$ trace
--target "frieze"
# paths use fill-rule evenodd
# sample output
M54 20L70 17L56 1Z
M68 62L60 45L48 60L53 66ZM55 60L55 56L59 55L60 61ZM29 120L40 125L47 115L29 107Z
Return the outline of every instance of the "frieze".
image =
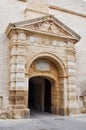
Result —
M39 44L42 45L46 45L44 44L48 45L47 44L49 45L51 41L51 39L45 37L37 36L29 36L27 42L29 44L33 44L37 45Z
M58 41L58 39L50 38L52 37L48 37L44 36L46 37L41 36L37 36L33 35L34 36L28 36L26 42L28 45L49 45L62 47L66 47L66 42L62 41L64 42Z

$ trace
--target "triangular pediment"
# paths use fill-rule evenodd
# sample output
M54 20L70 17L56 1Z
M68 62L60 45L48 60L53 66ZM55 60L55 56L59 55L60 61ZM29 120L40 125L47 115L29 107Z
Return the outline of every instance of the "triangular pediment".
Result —
M37 32L47 34L54 35L59 37L60 36L64 38L76 39L74 40L78 41L80 38L80 36L65 25L53 16L49 15L51 16L48 16L37 18L30 20L28 20L20 22L14 23L14 25L16 28L20 28L28 31L32 31L30 30Z
M63 36L67 36L72 37L72 35L67 32L67 31L63 29L52 21L53 20L45 20L47 21L43 21L30 25L23 26L24 28L33 30L38 31L39 31L51 34L55 34Z

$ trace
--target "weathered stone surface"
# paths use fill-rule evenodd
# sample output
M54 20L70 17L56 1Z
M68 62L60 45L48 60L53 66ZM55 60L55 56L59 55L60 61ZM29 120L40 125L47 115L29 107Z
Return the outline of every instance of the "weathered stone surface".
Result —
M85 38L86 34L85 26L86 28L86 16L83 17L83 16L75 14L72 15L71 13L67 12L61 10L48 8L48 6L44 0L40 4L40 0L34 5L33 4L34 0L28 0L27 2L15 1L10 0L6 1L6 0L3 1L1 0L0 5L2 7L0 13L1 11L1 15L0 46L0 82L0 96L3 96L3 103L7 108L10 104L12 105L16 103L22 103L21 101L16 101L20 99L15 92L9 96L10 90L28 90L28 80L31 76L45 76L54 79L58 87L52 89L52 94L53 110L57 113L59 113L56 108L61 104L61 105L60 108L62 110L61 114L62 113L64 112L64 108L61 108L61 106L66 106L66 108L68 104L67 99L70 98L70 101L73 107L73 105L71 101L73 99L77 100L74 96L77 90L76 88L77 88L76 84L82 88L82 86L85 90L85 76L86 72L84 68L86 63L85 57L86 53L85 44L84 44L86 40ZM55 18L51 23L51 20L47 19L47 16L42 22L40 17L40 22L37 23L37 19L33 20L31 25L25 24L21 24L17 30L19 23L15 23L15 26L12 28L16 28L16 30L12 30L9 35L8 33L9 40L4 34L4 33L8 24L27 19L36 18L43 16L44 16L49 13L54 14L56 18L60 19L63 23L67 25L72 29L76 31L82 37L80 42L76 45L76 52L75 49L75 45L74 43L76 42L74 34L68 32L68 30L64 30L64 26L62 25L56 24L56 20L54 23ZM41 70L37 70L36 68L36 64L33 62L38 58L39 60L42 56L45 60L49 61L49 69L46 69L46 72L41 72ZM28 100L28 91L22 96L23 102L28 108L27 101L25 99ZM76 10L79 10L82 14L82 7L80 6L81 2L77 2L79 6L77 8L77 5L69 9L75 10L76 6ZM57 4L63 8L63 4L61 0L61 2L57 2L52 0L52 4L57 5ZM7 115L5 111L1 118L6 118ZM77 62L77 76L76 73L76 60ZM67 73L63 74L67 69ZM2 108L2 104L0 101L0 105ZM63 93L65 90L65 96ZM70 7L70 3L68 0L69 5ZM76 77L77 78L77 84L76 82ZM77 57L75 56L76 54L77 52ZM65 7L68 9L68 6ZM28 21L29 23L32 21ZM58 97L57 93L59 93ZM71 96L69 96L70 94L71 92ZM10 99L10 103L9 105L9 101ZM27 22L26 20L24 23ZM29 30L30 32L26 31ZM37 8L34 7L37 6ZM64 70L61 69L64 68ZM50 0L49 3L51 2ZM85 8L85 3L84 6ZM53 85L54 87L54 82Z

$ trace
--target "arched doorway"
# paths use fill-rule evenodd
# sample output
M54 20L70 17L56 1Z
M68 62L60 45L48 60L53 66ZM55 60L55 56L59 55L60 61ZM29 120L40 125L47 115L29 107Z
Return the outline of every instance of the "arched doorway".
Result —
M64 82L64 75L65 69L63 64L57 57L57 60L54 58L46 56L43 55L35 59L35 60L33 59L28 69L28 65L27 68L27 72L29 80L28 87L29 85L28 95L28 100L26 100L26 104L28 104L28 109L29 107L30 111L34 109L34 110L39 111L51 112L55 114L64 114Z
M41 112L47 112L51 113L51 82L46 78L40 76L38 77L33 77L29 79L29 95L28 99L29 97L28 102L28 107L31 109L29 110L33 110Z

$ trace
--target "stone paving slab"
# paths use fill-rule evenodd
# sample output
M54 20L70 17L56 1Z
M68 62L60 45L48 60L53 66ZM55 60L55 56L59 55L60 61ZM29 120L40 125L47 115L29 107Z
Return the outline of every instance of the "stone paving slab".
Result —
M39 115L41 116L36 115L38 116L34 115L36 116L29 119L21 119L13 120L15 119L11 120L13 119L5 120L0 120L0 130L86 130L86 122L79 119L81 119L86 119L86 117L85 116L81 116L83 118L79 118L81 117L79 115L76 119L76 117L64 117L53 115Z

